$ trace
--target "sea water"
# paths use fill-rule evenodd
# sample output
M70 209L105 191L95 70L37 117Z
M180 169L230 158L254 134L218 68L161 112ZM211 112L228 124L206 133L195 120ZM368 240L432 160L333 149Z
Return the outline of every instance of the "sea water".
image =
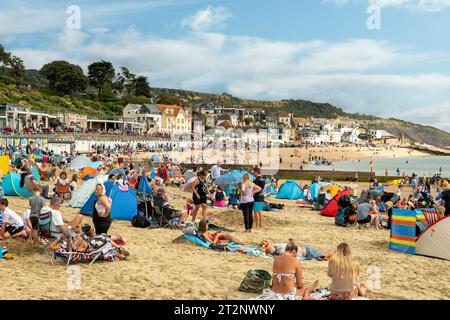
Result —
M430 177L436 174L440 174L444 177L450 177L450 156L428 156L426 157L413 157L391 158L387 158L356 160L337 162L330 166L319 165L321 166L310 165L306 166L305 169L314 170L337 171L370 172L370 167L369 162L373 159L373 169L376 175L381 176L385 175L385 171L387 170L389 176L398 176L397 168L400 172L400 177L404 172L407 176L411 176L414 173L420 177L424 176Z

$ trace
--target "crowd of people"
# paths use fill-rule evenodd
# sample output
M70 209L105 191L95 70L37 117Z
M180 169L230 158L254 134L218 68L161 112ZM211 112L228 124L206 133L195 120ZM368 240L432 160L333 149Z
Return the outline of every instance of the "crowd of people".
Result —
M100 183L95 186L96 201L92 205L92 225L85 222L86 218L79 213L68 220L63 213L62 206L66 192L76 194L80 180L77 173L69 174L71 160L78 155L64 152L58 155L48 150L41 150L41 159L37 162L35 150L41 148L31 143L23 148L6 148L3 153L10 157L10 170L21 175L20 185L33 195L28 198L29 209L21 216L12 210L8 199L0 194L0 204L1 220L0 239L23 238L34 244L47 244L51 250L84 253L95 252L106 245L110 245L116 259L127 259L129 254L124 248L126 241L123 236L109 234L113 220L111 214L112 200L106 193L104 184ZM261 229L264 224L263 207L268 204L265 198L266 181L259 166L254 166L250 172L242 174L242 179L228 196L219 181L224 171L218 162L209 172L197 167L190 170L174 164L166 157L159 163L154 176L150 176L148 168L125 161L122 155L131 155L137 150L130 145L119 145L113 146L95 145L90 160L103 162L97 173L107 174L109 180L127 184L136 190L142 179L147 179L154 197L169 205L174 196L167 187L183 188L192 194L192 198L187 201L185 209L173 216L173 227L183 229L189 217L195 223L200 215L198 230L204 241L213 245L225 245L230 243L246 245L245 241L230 232L209 230L210 217L207 208L242 210L242 224L244 233L252 233L254 228ZM334 250L316 249L306 244L298 245L291 238L286 245L263 245L265 255L274 257L273 268L273 292L287 298L298 298L309 299L319 285L317 281L307 286L303 280L303 268L300 259L316 259L328 261L328 276L332 278L330 299L339 300L351 299L365 294L365 287L359 283L359 265L352 256L349 245L343 242ZM407 198L403 197L404 189L400 185L397 192L379 191L380 185L375 178L365 196L353 203L354 223L361 227L369 225L376 229L390 229L393 208L414 209L421 207L434 207L441 218L450 214L450 183L438 177L420 182L414 176L411 181L412 192ZM304 198L312 205L317 204L323 209L333 198L326 187L320 187L317 197L313 197L310 189L313 183L320 183L320 177L307 184L301 186ZM42 178L40 182L34 177L33 166L38 169ZM47 230L42 224L45 216L51 218ZM430 197L433 185L439 194L436 198ZM272 183L278 184L272 176Z

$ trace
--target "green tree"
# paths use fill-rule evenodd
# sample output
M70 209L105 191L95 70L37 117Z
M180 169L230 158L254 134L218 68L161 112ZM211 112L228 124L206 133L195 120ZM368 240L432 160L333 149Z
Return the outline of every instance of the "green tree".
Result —
M89 84L98 89L98 96L100 96L103 87L105 83L112 84L112 80L113 80L116 74L112 63L101 60L103 61L93 63L88 66L88 72Z
M180 104L181 101L180 100L177 96L171 95L170 94L165 92L161 92L158 96L158 102L161 104L176 105Z
M17 79L19 79L23 78L25 72L25 68L22 59L13 55L5 50L5 48L0 43L0 70L4 73L8 74Z
M139 76L133 81L134 83L134 94L137 96L142 96L149 97L151 96L151 92L150 87L148 82L148 78L144 76Z
M100 101L106 102L115 100L115 97L113 91L112 84L107 82L105 83L104 83L101 89L101 93L98 98L99 98Z
M81 92L87 89L88 83L88 78L84 75L81 67L70 63L66 61L54 61L46 65L45 64L39 72L46 77L49 82L48 87L55 92L60 95L71 94Z

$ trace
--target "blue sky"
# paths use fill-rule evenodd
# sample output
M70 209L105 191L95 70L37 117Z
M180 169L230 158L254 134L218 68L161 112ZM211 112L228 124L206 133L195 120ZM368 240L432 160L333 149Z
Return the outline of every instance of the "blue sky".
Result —
M450 0L229 0L217 1L195 0L131 0L127 1L63 0L16 0L3 3L0 12L0 42L23 58L27 67L38 68L52 60L65 59L86 68L89 63L101 59L110 60L116 67L127 66L135 73L148 75L152 86L178 88L218 93L227 92L243 98L272 99L295 98L332 103L348 111L396 117L438 127L450 131L450 45L447 34L450 29ZM372 5L378 6L381 16L381 30L368 30L366 22L369 17L366 9ZM81 29L67 29L69 15L66 11L69 5L77 5L80 9Z

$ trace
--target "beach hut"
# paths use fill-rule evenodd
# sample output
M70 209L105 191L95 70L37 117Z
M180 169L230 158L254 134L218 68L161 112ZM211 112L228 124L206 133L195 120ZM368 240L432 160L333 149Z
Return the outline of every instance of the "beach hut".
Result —
M70 168L73 170L80 170L88 166L91 162L91 161L88 157L84 156L79 156L75 158L71 161Z
M425 209L410 210L394 209L392 214L391 231L389 245L389 249L400 252L413 255L415 254L443 259L450 260L450 216L443 218L440 221L434 209L429 210ZM418 228L421 231L417 234Z
M104 183L106 194L112 199L111 214L112 219L117 220L126 220L131 221L137 213L137 207L138 203L136 199L136 192L127 184L123 184L116 182L108 181ZM82 208L81 207L80 213L87 215L92 216L93 212L94 205L98 198L94 192Z
M348 188L341 191L339 191L337 195L326 205L324 207L320 212L320 215L331 217L335 217L339 209L339 200L345 195L349 197L350 197L350 195L351 189Z
M276 198L279 199L297 200L304 199L303 191L302 190L295 180L288 180L279 188L278 193Z
M15 172L11 172L4 177L1 186L3 188L5 196L18 196L23 198L32 197L33 194L24 187L20 188L21 175ZM32 168L33 172L33 176L35 177L38 182L40 182L40 178L39 173L37 168L33 166Z

